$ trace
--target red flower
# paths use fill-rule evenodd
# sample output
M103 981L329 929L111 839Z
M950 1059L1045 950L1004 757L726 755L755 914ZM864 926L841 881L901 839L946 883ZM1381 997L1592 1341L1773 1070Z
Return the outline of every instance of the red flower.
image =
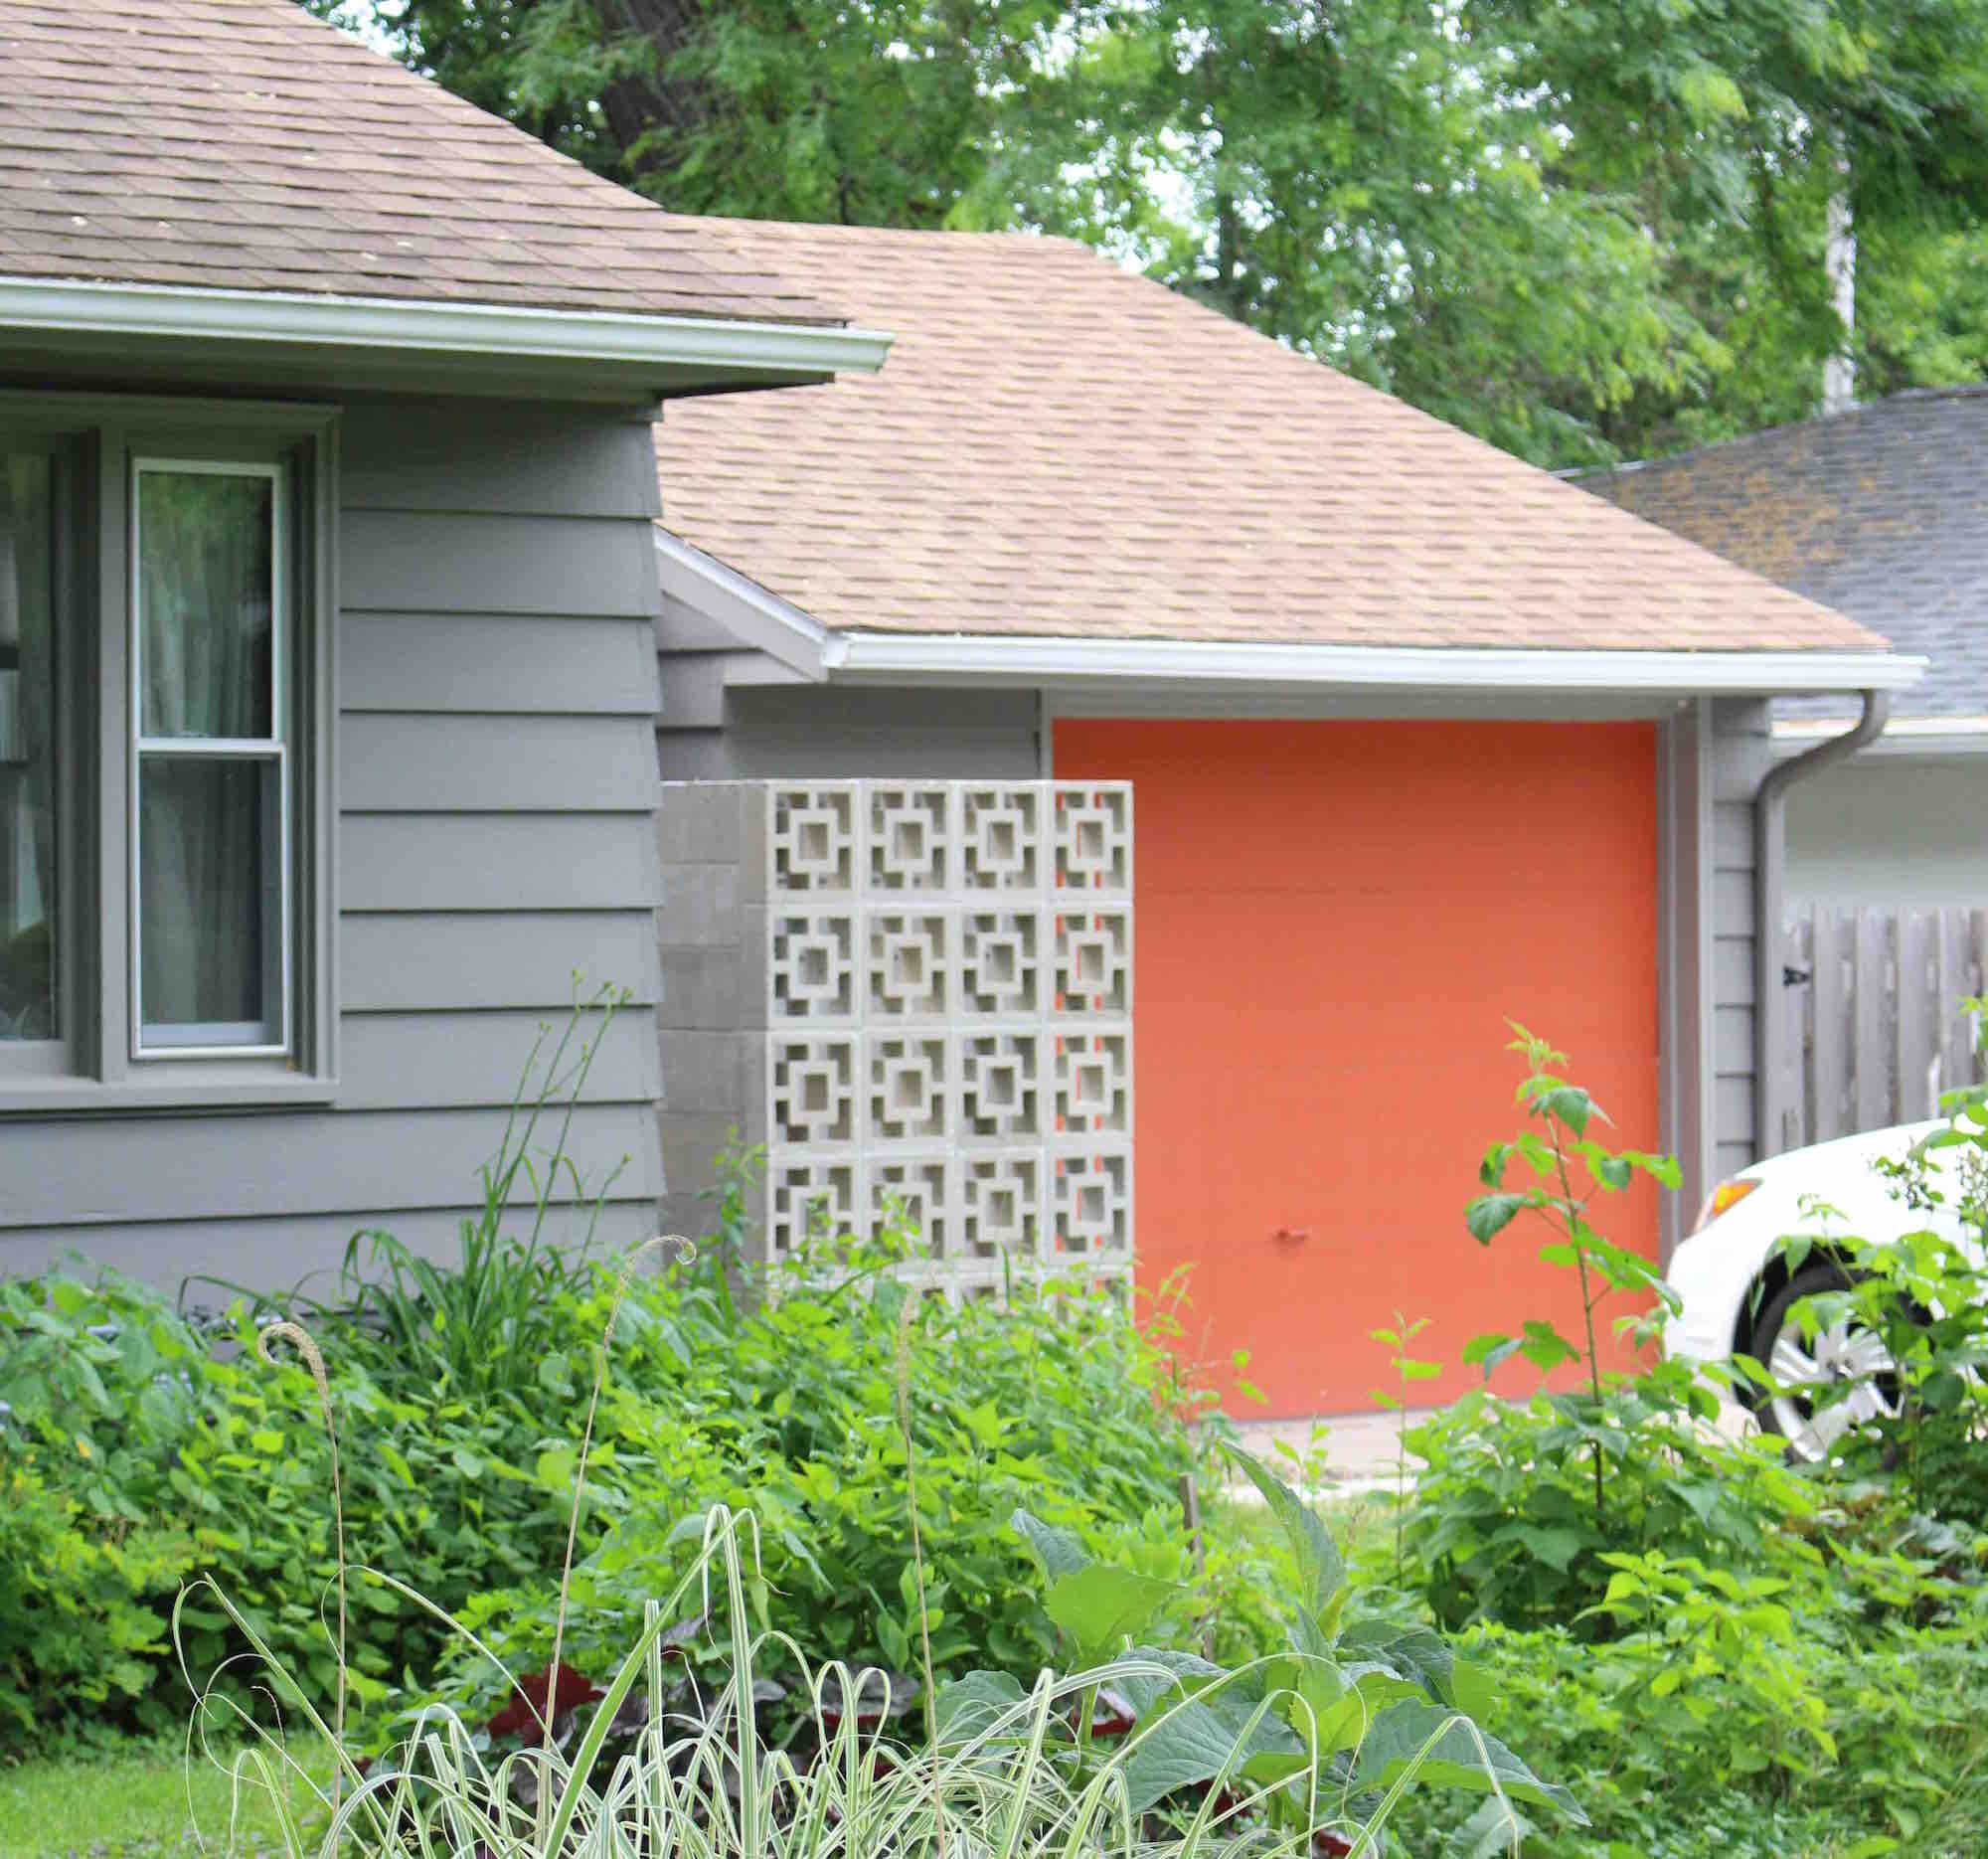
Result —
M1314 1852L1326 1859L1342 1859L1353 1852L1352 1844L1341 1835L1328 1829L1315 1830L1312 1841Z
M517 1681L510 1704L488 1723L488 1734L495 1738L524 1737L540 1734L546 1717L555 1719L567 1712L601 1698L605 1694L575 1668L563 1662L557 1667L557 1676L549 1669L526 1675Z

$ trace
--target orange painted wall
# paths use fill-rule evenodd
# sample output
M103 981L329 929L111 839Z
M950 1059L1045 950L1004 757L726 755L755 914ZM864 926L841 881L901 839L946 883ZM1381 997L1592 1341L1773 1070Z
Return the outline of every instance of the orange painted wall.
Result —
M1287 1416L1365 1408L1388 1379L1387 1349L1367 1336L1401 1312L1431 1319L1414 1352L1450 1365L1417 1394L1441 1399L1478 1383L1457 1359L1470 1336L1549 1312L1574 1335L1580 1315L1567 1275L1535 1258L1546 1231L1511 1229L1485 1250L1462 1227L1484 1146L1514 1129L1518 1059L1504 1050L1509 1015L1555 1041L1615 1122L1616 1146L1658 1147L1655 729L1647 724L1064 721L1054 728L1057 778L1130 778L1135 800L1136 1221L1142 1284L1194 1264L1187 1349L1229 1390L1229 1353L1244 1347L1268 1408L1231 1401L1231 1412ZM1642 1185L1609 1203L1602 1232L1655 1256L1657 1197ZM1496 1385L1513 1393L1537 1385L1531 1369L1507 1364ZM1301 1244L1273 1238L1279 1228L1307 1230Z

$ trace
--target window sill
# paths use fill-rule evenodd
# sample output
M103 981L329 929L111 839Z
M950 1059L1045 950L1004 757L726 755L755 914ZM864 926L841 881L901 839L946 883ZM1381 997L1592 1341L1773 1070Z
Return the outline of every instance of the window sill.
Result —
M177 1064L162 1067L157 1076L136 1075L114 1082L79 1077L0 1080L0 1119L16 1116L83 1115L110 1112L297 1108L331 1105L338 1097L337 1080L246 1065L188 1066Z

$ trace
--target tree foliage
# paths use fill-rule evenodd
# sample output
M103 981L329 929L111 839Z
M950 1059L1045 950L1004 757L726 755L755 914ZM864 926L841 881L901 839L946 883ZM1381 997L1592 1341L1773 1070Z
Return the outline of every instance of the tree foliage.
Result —
M1988 354L1988 0L339 0L385 30L412 64L581 160L678 210L914 227L1027 225L1074 234L1242 319L1535 461L1565 465L1660 451L1809 414L1824 360L1844 342L1823 262L1831 198L1849 203L1858 237L1859 380L1867 393L1980 377Z

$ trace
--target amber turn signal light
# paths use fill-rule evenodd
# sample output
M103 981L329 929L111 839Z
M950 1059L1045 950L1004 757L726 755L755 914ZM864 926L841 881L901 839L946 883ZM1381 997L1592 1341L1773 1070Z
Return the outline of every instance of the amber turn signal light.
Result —
M1740 1202L1760 1185L1757 1180L1740 1177L1734 1177L1721 1182L1715 1186L1701 1210L1693 1232L1702 1231L1722 1215Z

